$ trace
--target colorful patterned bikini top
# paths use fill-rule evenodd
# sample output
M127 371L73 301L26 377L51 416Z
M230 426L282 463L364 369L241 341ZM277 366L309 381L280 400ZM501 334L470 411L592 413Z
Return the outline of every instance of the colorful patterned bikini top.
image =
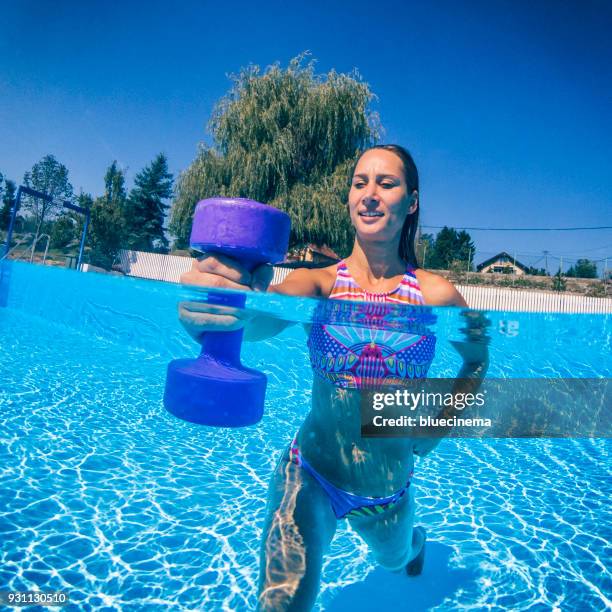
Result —
M387 385L400 384L408 379L420 379L425 377L435 354L436 339L426 324L436 319L423 307L424 299L413 268L409 265L398 286L392 291L385 293L370 293L360 288L352 277L344 261L340 261L337 266L336 280L329 296L329 300L348 300L362 304L348 304L323 302L320 315L312 325L308 341L311 365L316 375L339 387L365 389L380 388ZM332 320L334 324L323 322Z

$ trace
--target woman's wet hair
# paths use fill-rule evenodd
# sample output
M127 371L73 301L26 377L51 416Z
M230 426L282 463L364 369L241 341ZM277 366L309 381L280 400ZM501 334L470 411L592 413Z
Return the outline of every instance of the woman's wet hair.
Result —
M420 206L420 197L417 208L414 213L407 215L402 228L399 247L399 256L402 260L417 268L418 264L415 247L418 225ZM409 196L416 190L420 196L419 187L419 180L417 167L410 153L402 146L394 144L383 144L373 146L364 151L361 156L368 151L380 149L392 152L398 156L403 162L405 179Z

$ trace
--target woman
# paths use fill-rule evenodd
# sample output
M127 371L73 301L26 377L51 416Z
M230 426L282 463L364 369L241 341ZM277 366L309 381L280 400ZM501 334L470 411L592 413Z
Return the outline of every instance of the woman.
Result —
M415 506L410 480L415 454L425 455L436 442L403 438L393 439L361 438L360 406L374 376L387 371L379 348L374 341L349 346L345 329L313 323L308 342L314 373L312 408L290 447L279 461L270 485L261 556L259 607L263 610L310 610L318 593L323 557L330 544L339 518L346 518L369 545L381 566L417 576L422 568L425 546L425 530L413 527ZM352 252L344 261L323 269L295 269L281 284L267 289L280 294L437 306L467 306L465 300L448 280L417 267L414 245L419 213L418 171L410 154L398 145L378 145L363 152L353 172L348 205L350 218L356 234ZM244 340L257 340L272 336L289 324L272 319L239 319L240 313L221 314L204 305L181 304L181 322L196 340L202 332L244 328ZM251 274L227 257L203 257L181 280L185 283L245 290L265 290L270 281L270 268L261 266ZM409 368L420 367L423 376L433 357L435 338L405 341L406 334L397 341L406 344L397 361ZM460 377L468 374L484 364L465 364ZM335 367L326 368L322 355L333 355ZM404 367L395 371L395 379L406 376Z

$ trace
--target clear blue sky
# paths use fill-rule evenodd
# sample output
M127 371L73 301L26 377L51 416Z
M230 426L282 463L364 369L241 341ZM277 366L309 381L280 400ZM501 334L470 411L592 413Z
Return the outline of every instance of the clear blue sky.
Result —
M608 1L545 1L333 2L154 2L6 0L0 8L0 172L19 182L27 169L49 152L69 168L72 185L99 196L105 169L114 158L127 170L128 181L160 151L166 153L173 173L185 169L194 157L198 142L210 139L205 129L213 104L230 86L227 75L250 63L266 66L310 50L320 71L357 69L379 98L372 108L379 113L386 131L383 141L405 144L414 154L422 176L422 223L437 226L551 227L612 225L612 4ZM589 232L519 233L471 232L478 249L476 261L504 249L526 263L535 263L544 248L568 261L583 256L598 259L612 255L612 230Z

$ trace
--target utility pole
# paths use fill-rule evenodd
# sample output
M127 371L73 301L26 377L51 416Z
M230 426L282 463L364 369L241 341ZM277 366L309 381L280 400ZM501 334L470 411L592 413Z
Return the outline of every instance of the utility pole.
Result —
M545 257L545 267L547 276L549 276L548 259L549 250L544 250L543 253Z
M469 283L469 274L471 266L472 250L470 247L468 254L468 257L466 269L466 283L470 284Z
M424 270L426 266L426 256L427 246L427 242L424 242L423 245L423 266Z

